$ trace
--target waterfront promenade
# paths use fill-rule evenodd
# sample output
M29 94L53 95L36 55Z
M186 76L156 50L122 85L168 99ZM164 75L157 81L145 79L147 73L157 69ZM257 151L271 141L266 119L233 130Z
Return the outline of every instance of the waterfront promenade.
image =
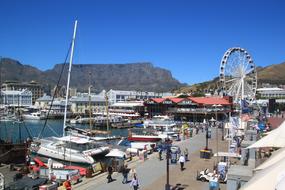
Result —
M186 148L188 148L190 161L186 162L184 171L180 171L180 164L170 164L170 184L174 189L197 190L204 190L208 189L208 182L204 182L196 181L196 172L204 169L208 168L212 171L214 162L216 161L216 157L209 160L201 159L199 157L199 150L205 148L205 132L203 133L200 132L198 135L194 135L193 137L179 142L174 143L180 147L182 151ZM159 161L157 153L153 153L145 162L139 161L133 162L127 165L130 168L135 167L140 183L140 189L147 190L163 190L165 185L166 177L166 160ZM90 190L94 189L103 190L109 190L118 189L122 190L126 189L130 189L129 184L122 184L122 175L119 173L114 173L112 177L116 180L108 184L106 178L107 174L105 174L92 178L84 180L83 182L74 186L74 189L83 190ZM227 143L226 141L221 141L221 132L219 131L218 140L217 142L216 138L216 130L217 129L213 128L212 133L212 137L209 141L209 148L212 148L216 153L217 143L218 142L219 151L222 151L226 149ZM225 189L225 185L221 185L221 190Z

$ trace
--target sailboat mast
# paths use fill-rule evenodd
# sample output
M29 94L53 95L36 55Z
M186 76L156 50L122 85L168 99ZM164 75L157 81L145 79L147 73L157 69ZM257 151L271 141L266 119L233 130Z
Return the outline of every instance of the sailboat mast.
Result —
M65 135L66 120L67 110L68 101L69 93L70 76L71 72L71 68L73 59L74 47L75 40L77 27L77 20L75 20L73 36L72 40L71 53L69 63L68 76L67 80L66 95L65 105L64 118L63 131L63 135Z

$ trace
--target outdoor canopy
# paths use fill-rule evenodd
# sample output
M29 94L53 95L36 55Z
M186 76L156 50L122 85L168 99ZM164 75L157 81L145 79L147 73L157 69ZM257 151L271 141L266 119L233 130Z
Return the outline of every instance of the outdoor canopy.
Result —
M113 149L106 155L104 156L109 157L113 157L122 158L126 158L126 154L122 151L121 151L118 149Z
M246 148L249 148L247 149L254 148L261 148L270 147L274 147L278 148L285 147L285 122L283 122L278 128L273 130L266 136L257 141L253 144Z
M256 173L240 190L275 190L276 186L280 183L280 181L284 175L285 169L285 160L281 160L283 161L278 162L267 168Z

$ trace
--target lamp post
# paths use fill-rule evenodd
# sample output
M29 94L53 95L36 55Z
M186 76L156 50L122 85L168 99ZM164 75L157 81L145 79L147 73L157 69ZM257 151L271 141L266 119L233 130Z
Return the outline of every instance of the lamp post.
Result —
M216 120L212 117L209 121L211 126L214 127L216 123ZM217 142L216 140L217 144L217 153L218 151L218 131L216 128L216 136L217 140L216 138ZM216 125L216 127L217 127L217 126Z
M221 107L223 106L219 104L215 104L211 106L214 108L215 114L215 118L216 122L214 123L216 126L216 137L217 139L216 138L217 148L217 153L218 151L218 124L217 126L218 117L217 112L220 106ZM222 135L223 137L223 134Z
M205 135L206 139L206 145L205 150L208 150L208 137L209 139L208 132L208 126L206 122L206 119L204 119L203 123L205 127L206 131L206 137Z
M170 150L171 144L170 146L169 142L167 142L166 157L166 179L165 190L170 190L169 177L169 166L170 152L171 152Z

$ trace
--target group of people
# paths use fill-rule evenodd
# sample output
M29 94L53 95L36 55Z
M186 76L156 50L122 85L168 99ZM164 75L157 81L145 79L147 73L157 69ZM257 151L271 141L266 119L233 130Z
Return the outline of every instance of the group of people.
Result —
M129 169L127 165L123 165L122 170L121 170L123 178L122 183L125 184L129 183L128 179L129 173L132 178L131 182L130 180L130 185L134 190L138 190L139 186L139 183L136 171L134 168L130 169ZM108 169L108 173L107 180L108 178L108 183L112 182L113 180L112 176L113 170L111 166L108 166L107 171Z

